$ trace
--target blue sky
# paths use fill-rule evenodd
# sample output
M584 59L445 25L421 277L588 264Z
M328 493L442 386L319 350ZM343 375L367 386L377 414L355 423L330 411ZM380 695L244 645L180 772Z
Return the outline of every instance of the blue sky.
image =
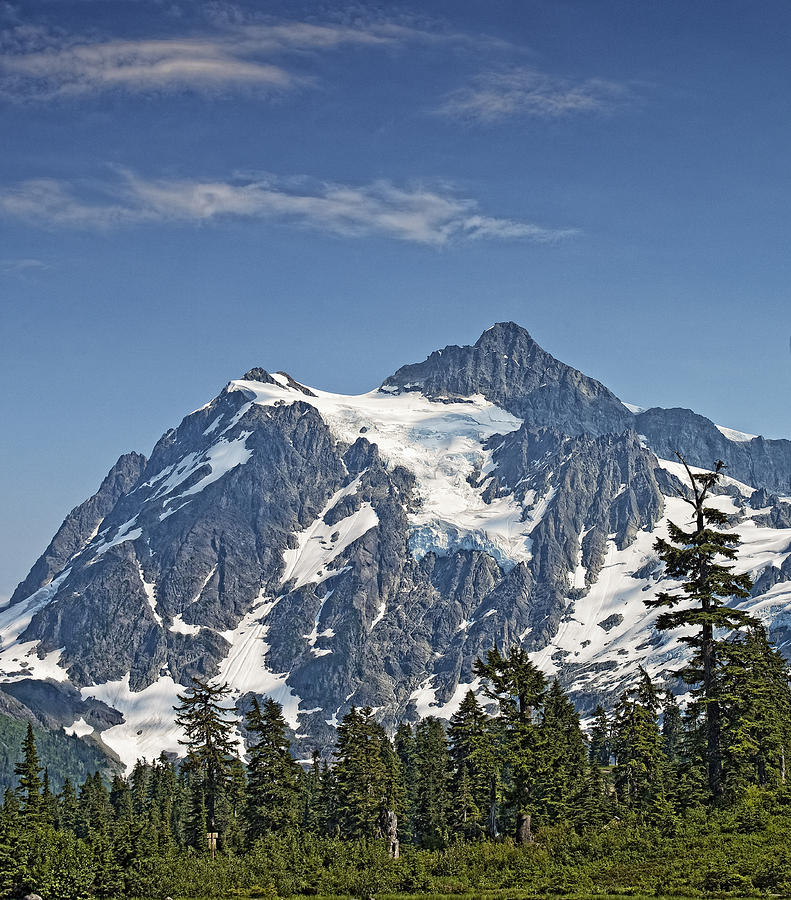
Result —
M553 354L601 380L627 401L643 405L688 406L726 425L770 436L791 436L789 332L788 174L791 7L785 3L489 0L485 2L285 3L0 0L0 297L2 304L0 482L0 596L11 592L69 509L92 492L121 451L149 452L159 435L252 365L288 371L303 382L344 392L368 391L396 368L448 343L471 343L493 321L516 320Z

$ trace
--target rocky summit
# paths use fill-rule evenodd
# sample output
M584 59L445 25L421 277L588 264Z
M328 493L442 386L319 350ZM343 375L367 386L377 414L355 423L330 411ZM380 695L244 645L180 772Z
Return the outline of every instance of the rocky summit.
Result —
M549 355L522 328L507 322L488 329L473 346L444 348L386 378L379 389L354 397L307 387L288 375L253 368L160 438L148 459L136 452L121 456L93 496L71 512L0 615L0 705L3 711L100 742L126 764L180 748L172 706L193 675L228 683L240 710L252 695L269 695L281 702L301 758L333 744L336 724L351 706L372 706L385 726L427 715L449 718L467 690L478 686L472 662L490 647L522 644L542 668L570 690L583 716L621 691L639 666L671 684L684 650L676 635L657 633L642 600L670 585L652 546L671 520L683 525L688 517L678 450L692 466L707 468L722 458L730 468L714 500L744 541L737 566L755 577L753 596L739 604L764 620L781 649L791 637L791 442L736 433L686 409L641 409L625 405L603 385Z

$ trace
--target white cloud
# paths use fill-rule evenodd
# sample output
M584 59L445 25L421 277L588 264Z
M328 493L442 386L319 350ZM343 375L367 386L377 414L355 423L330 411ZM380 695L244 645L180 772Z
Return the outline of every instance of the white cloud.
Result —
M23 276L32 272L45 270L51 267L47 263L35 258L7 258L5 259L0 259L0 273Z
M0 214L43 226L93 228L103 229L132 224L163 222L198 224L230 218L258 219L304 227L348 237L378 236L438 247L460 240L483 239L516 239L551 242L573 235L575 230L549 228L527 222L482 215L475 200L461 197L445 187L399 187L385 180L361 186L268 177L224 180L148 179L124 169L115 181L84 186L71 185L50 179L31 180L0 191Z
M520 115L555 118L581 113L598 113L609 112L629 98L630 92L625 86L611 81L595 78L579 81L554 76L529 68L522 67L500 72L490 72L479 75L468 85L449 94L437 111L448 117L488 123Z
M46 100L115 88L136 92L156 90L217 90L233 85L245 85L280 91L296 86L298 78L281 67L258 59L250 58L228 41L196 39L179 40L111 41L93 43L65 42L59 46L7 54L0 57L0 94L11 100L37 99Z
M374 47L402 44L426 37L426 33L385 22L353 27L341 24L318 24L292 21L278 22L237 21L215 17L214 25L205 33L144 40L97 39L59 33L26 24L9 30L0 39L0 97L17 101L54 99L116 89L137 93L186 90L211 93L234 88L253 87L270 93L281 92L311 83L310 79L282 61L312 51L331 51L345 46Z

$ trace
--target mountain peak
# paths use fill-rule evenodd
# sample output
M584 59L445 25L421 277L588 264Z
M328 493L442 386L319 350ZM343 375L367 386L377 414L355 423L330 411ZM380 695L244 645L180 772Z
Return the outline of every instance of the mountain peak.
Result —
M495 323L485 330L478 339L475 345L477 347L487 346L487 344L505 340L507 341L520 340L526 343L536 344L529 332L523 327L512 321Z
M560 361L539 346L527 330L512 321L495 324L482 333L475 345L460 347L452 345L433 352L424 362L402 367L386 380L383 386L390 390L420 390L429 398L468 397L479 393L530 425L550 425L569 434L622 432L631 426L631 416L617 398L602 384Z
M298 391L307 396L315 397L315 395L310 389L298 382L291 376L287 373L282 371L272 374L260 367L254 367L246 372L241 379L245 381L255 381L266 384L270 384L293 389Z

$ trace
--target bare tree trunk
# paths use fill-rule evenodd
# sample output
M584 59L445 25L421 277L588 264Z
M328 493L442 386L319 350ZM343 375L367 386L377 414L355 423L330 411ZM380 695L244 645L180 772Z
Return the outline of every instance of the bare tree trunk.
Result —
M387 845L389 854L392 859L399 859L399 843L397 831L397 818L396 813L392 810L385 810L382 815L381 824L381 829Z
M516 836L516 843L520 845L528 844L533 842L533 837L531 829L531 818L530 814L523 812L517 813Z

